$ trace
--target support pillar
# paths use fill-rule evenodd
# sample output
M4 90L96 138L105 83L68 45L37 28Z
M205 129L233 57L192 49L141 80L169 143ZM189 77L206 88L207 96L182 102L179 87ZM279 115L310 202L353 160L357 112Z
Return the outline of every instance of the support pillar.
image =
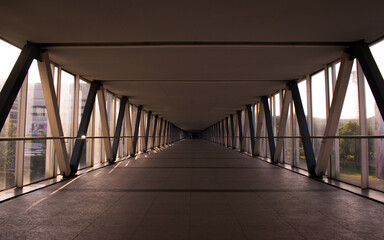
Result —
M235 148L235 138L234 123L234 117L232 113L230 116L231 122L231 126L232 140L231 145L234 150Z
M121 132L123 120L124 116L125 106L127 102L127 97L123 97L120 102L120 107L117 121L115 131L113 143L112 150L113 157L111 162L109 163L113 163L115 161L116 161L117 154L119 143Z
M275 150L275 146L273 130L271 115L268 102L268 98L265 96L264 95L261 99L263 103L264 112L265 116L266 125L268 134L268 140L270 151L271 161L274 162Z
M7 118L10 111L15 100L29 70L31 64L34 59L40 59L40 51L39 47L34 44L27 43L23 48L13 68L2 89L0 95L0 131L1 131Z
M359 41L351 45L349 50L352 57L357 59L359 62L369 85L383 119L384 119L384 80L371 52L367 43L363 41Z
M259 108L257 124L256 133L255 150L257 156L261 156L260 149L261 139L262 121L263 123L264 113L263 104L261 103L259 103Z
M156 132L157 125L158 115L155 115L154 124L153 134L152 141L153 141L152 148L155 148Z
M251 155L254 156L255 154L255 147L254 128L254 124L252 112L252 106L250 105L248 105L246 106L248 114L249 128L250 133L251 147Z
M330 110L325 129L324 134L325 137L330 136L334 136L336 133L345 97L352 68L353 64L349 54L344 53L341 60L341 64L334 91ZM322 142L319 153L316 169L316 175L321 176L325 173L331 153L334 139L330 138L324 138Z
M137 146L139 130L140 122L141 118L141 114L143 107L141 104L138 108L136 120L135 124L135 128L133 142L133 154L130 155L133 156L136 154L137 150Z
M243 136L242 121L241 111L239 111L241 110L237 111L238 124L239 134L239 141L240 147L239 147L241 152L245 151L244 150L243 145Z
M83 136L86 136L89 124L94 106L95 101L97 92L98 91L100 87L100 83L97 81L93 81L91 84L88 94L85 106L83 111L81 120L79 128L77 134L78 140L77 138L75 142L75 143L70 161L71 175L72 173L72 175L76 173L81 159L81 155L83 151L84 145L86 141L86 139L79 139Z
M68 153L66 148L65 141L62 137L64 137L59 111L59 109L55 91L52 73L50 65L49 57L47 52L41 54L41 61L38 61L38 67L40 75L41 83L42 88L50 125L52 136L60 139L53 139L57 160L59 166L60 172L65 176L69 176L71 173L71 169L70 167Z
M99 107L101 120L103 138L105 151L108 162L111 162L113 158L111 146L111 142L109 138L110 137L109 128L108 117L106 109L106 104L104 90L103 86L100 86L100 88L97 94L98 96Z
M296 81L292 81L290 82L289 83L289 87L292 93L293 103L294 101L296 115L302 139L303 146L306 158L308 174L313 175L316 167L316 162L312 143L310 137L308 126L305 115L301 99L297 83Z
M288 118L288 113L290 104L292 101L292 94L290 90L286 88L284 97L280 116L280 120L278 132L278 137L276 141L276 149L275 153L274 162L282 162L281 159L284 143L284 138L286 130L286 126Z
M161 144L161 134L163 125L163 121L164 121L162 117L160 120L159 132L158 141L158 148L160 148Z
M147 151L148 147L148 143L150 128L151 127L150 122L151 124L152 111L150 111L148 112L147 121L146 129L145 140L145 147L144 151Z

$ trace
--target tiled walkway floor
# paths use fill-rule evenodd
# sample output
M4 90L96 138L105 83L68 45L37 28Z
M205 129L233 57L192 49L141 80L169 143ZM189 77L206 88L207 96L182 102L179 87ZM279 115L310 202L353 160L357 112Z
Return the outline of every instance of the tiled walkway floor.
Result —
M142 155L137 159L132 159L85 174L75 179L54 185L0 204L0 239L167 239L221 239L328 239L384 239L384 205L335 188L281 168L209 142L197 140L184 140L160 151Z

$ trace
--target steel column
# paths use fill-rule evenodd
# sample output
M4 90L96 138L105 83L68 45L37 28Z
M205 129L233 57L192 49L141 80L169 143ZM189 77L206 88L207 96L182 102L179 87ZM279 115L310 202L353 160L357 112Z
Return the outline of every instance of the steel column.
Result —
M255 135L254 128L254 124L252 112L252 107L251 105L247 105L246 107L248 112L249 130L250 131L251 149L251 155L254 156L255 154L255 142L254 133Z
M232 141L232 148L235 149L235 138L234 123L234 117L232 113L230 116L231 121L231 125Z
M127 133L127 137L128 135L127 141L128 155L129 155L133 156L134 154L132 132L132 128L130 112L130 105L128 101L125 108L125 126Z
M153 132L153 136L152 141L153 141L152 148L155 148L155 144L156 136L157 125L158 115L155 115L154 124Z
M40 51L39 47L34 44L28 43L23 48L10 74L1 91L0 96L0 131L1 131L7 118L10 111L15 100L29 70L31 64L34 59L40 59Z
M276 148L274 160L276 162L281 162L281 158L284 144L284 138L286 130L286 125L288 118L288 113L290 104L292 101L292 94L290 90L286 88L281 110L279 127L278 132L278 137L276 141Z
M324 133L324 136L333 136L336 134L341 113L346 93L351 72L353 66L353 62L351 59L349 54L344 53L341 60L341 63L339 72L333 95L331 106ZM327 139L323 139L320 149L316 169L316 175L321 176L325 173L331 153L334 139L330 138L325 138Z
M161 118L160 121L159 131L158 142L158 148L160 148L161 144L161 135L163 123L163 118Z
M148 143L150 128L151 125L149 124L151 123L152 111L150 111L148 112L147 121L146 131L145 138L145 149L143 150L147 151L148 147Z
M98 91L100 87L100 83L97 81L93 81L91 84L88 94L85 106L83 111L81 120L77 135L78 138L81 138L82 136L86 136L89 124L94 106L94 104L96 97L97 91ZM70 161L71 175L75 174L77 171L83 149L86 139L76 139L72 154Z
M226 129L227 137L226 146L229 147L230 146L229 141L230 138L228 137L230 136L229 131L229 119L227 116L225 120L226 122Z
M125 106L127 102L127 97L123 97L120 102L120 107L117 121L115 130L113 143L112 150L112 154L113 158L111 162L110 163L114 162L116 160L119 143L121 132L123 120L124 116Z
M38 61L38 66L44 98L48 115L48 118L50 125L51 132L53 137L64 137L60 116L59 109L55 92L53 78L50 63L49 57L47 52L41 54L41 61ZM65 143L65 140L61 138L61 139L58 138L53 140L56 152L57 161L61 172L64 176L69 176L71 173L68 154Z
M141 112L143 108L143 107L141 104L138 108L136 120L135 124L135 128L133 142L133 155L132 155L133 157L136 153L138 139L139 129L141 117Z
M264 112L266 124L268 135L268 140L270 151L271 161L274 162L275 150L275 146L273 130L271 115L268 102L268 98L266 96L262 96L261 99L263 103Z
M384 80L371 52L367 43L363 41L360 41L350 45L350 53L352 57L357 58L360 64L371 90L381 114L384 120Z
M258 156L262 155L260 153L261 136L262 124L264 116L264 113L263 104L261 103L258 104L259 108L258 117L256 131L255 151L255 154Z
M316 166L316 162L312 143L304 111L299 91L298 86L296 81L290 81L289 83L289 87L292 93L293 103L294 101L296 115L302 139L303 146L306 158L307 165L307 169L310 175L314 175L315 170Z
M104 138L103 137L105 151L108 162L109 162L113 159L111 146L111 142L109 138L110 137L109 128L108 118L106 108L106 102L105 97L104 90L103 86L100 86L100 88L97 94L98 96L100 114L102 129L102 134Z
M238 111L237 112L238 125L239 131L239 141L240 147L239 147L241 152L244 151L243 148L243 138L242 123L241 111L240 110Z

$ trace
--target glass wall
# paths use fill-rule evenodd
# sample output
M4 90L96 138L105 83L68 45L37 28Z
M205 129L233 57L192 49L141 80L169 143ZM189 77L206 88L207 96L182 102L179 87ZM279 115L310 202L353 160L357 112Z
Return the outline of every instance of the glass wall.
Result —
M67 72L62 70L61 72L60 89L60 114L64 135L66 137L73 137L73 129L74 121L73 123L74 103L74 90L75 76ZM66 145L69 157L71 154L72 145L73 140L65 139Z
M15 178L16 156L16 141L0 141L0 190L12 187L16 185ZM10 73L16 60L20 53L20 50L5 42L0 39L0 88L2 88ZM0 137L3 138L17 137L18 116L19 106L19 97L17 97L14 103L3 127L0 133Z
M326 124L327 109L326 104L326 92L325 71L321 71L311 76L311 80L312 102L312 106L313 112L312 110L313 136L323 136ZM312 140L314 147L314 152L316 157L319 155L322 139L316 138Z
M0 169L0 191L17 186L21 186L56 176L60 171L54 155L55 151L53 141L45 139L51 136L47 112L38 69L37 62L33 60L21 91L14 102L9 115L0 133ZM87 81L64 70L58 65L51 63L54 87L58 100L59 112L65 137L71 138L76 135L82 116L88 95L90 85ZM105 161L105 150L103 146L101 122L97 96L87 134L87 139L80 160L79 168L89 167ZM0 40L0 88L2 88L20 53L20 49ZM106 92L106 108L111 137L114 135L115 127L121 101L111 92ZM118 151L119 157L127 154L127 139L121 141ZM132 122L132 129L134 130L137 114L137 106L129 106ZM70 158L75 140L71 139L65 139L67 150ZM35 138L32 140L17 141L3 138L14 138L20 137ZM126 134L125 124L121 135ZM147 118L146 112L142 121ZM16 168L19 163L20 168Z
M341 115L338 127L339 136L360 135L359 112L358 91L357 75L356 60L353 66ZM361 172L360 143L360 139L340 138L339 143L340 179L342 180L357 185L361 185Z
M78 105L79 103L78 110L79 108L78 115L78 126L80 126L80 124L82 116L85 106L89 91L90 87L89 83L81 79L79 81L79 100ZM83 148L83 150L80 161L79 168L83 168L89 166L91 166L91 162L92 148L91 149L92 144L92 140L87 139L85 144ZM87 136L92 136L93 122L91 117L91 120L88 127Z
M43 138L49 136L48 121L46 108L42 90L40 80L40 76L39 74L36 60L34 60L28 72L27 102L25 134L26 137L32 137ZM53 167L52 160L47 153L47 141L43 139L25 141L24 148L24 184L26 184L44 179L44 178L51 177L45 175L47 165Z

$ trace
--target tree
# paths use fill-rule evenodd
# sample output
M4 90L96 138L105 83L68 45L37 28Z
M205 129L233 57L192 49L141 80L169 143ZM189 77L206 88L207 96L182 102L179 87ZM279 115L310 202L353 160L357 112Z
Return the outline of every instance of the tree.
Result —
M341 138L339 142L340 160L340 164L343 168L344 171L351 173L361 173L355 171L360 168L360 139L345 138ZM339 136L357 135L361 134L360 133L360 128L357 122L353 120L349 120L343 125L339 127Z

